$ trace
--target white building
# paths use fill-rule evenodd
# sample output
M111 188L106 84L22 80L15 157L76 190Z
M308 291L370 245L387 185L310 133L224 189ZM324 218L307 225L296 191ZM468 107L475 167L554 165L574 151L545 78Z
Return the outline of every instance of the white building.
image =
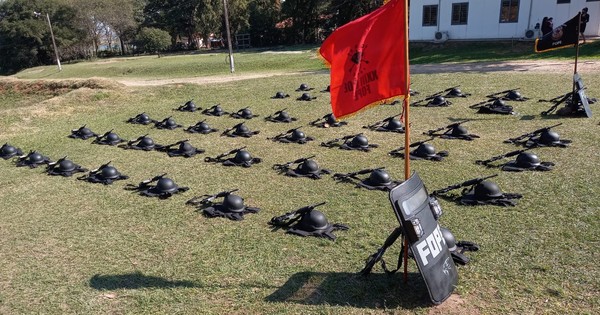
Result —
M544 17L553 17L555 27L567 21L576 15L582 8L587 7L590 20L583 35L590 36L600 36L600 0L411 0L410 5L409 38L412 41L474 40L517 39L535 39L539 33L539 27Z

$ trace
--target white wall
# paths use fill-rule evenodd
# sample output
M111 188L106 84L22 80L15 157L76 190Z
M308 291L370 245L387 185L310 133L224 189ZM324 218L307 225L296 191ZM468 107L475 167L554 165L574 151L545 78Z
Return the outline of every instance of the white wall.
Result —
M526 30L533 29L537 23L541 23L544 16L553 16L555 26L565 22L574 16L584 7L588 7L590 19L586 29L586 35L600 36L600 1L587 2L586 0L571 0L571 4L557 4L555 0L520 0L518 23L500 23L500 10L501 0L410 0L410 20L409 37L411 41L432 41L437 31L447 32L450 39L463 40L492 39L518 39L524 37ZM452 3L469 3L467 25L451 25ZM438 26L422 26L423 5L438 5Z

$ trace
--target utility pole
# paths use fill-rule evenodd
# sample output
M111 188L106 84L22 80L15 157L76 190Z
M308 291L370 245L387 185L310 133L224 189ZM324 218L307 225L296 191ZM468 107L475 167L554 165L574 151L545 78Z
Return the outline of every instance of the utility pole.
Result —
M52 42L56 58L57 64L59 71L62 71L62 67L60 62L59 55L55 40L51 23L50 18L48 13L46 13L46 17L49 27L51 35ZM34 15L37 17L38 17L42 14L34 11Z
M231 74L235 71L233 55L230 28L228 17L227 0L223 0L224 6L224 13L226 29L228 46L229 55L230 69Z

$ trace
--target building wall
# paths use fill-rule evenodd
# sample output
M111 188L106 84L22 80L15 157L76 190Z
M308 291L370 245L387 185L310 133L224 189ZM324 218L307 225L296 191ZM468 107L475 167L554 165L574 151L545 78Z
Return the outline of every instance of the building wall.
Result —
M575 16L584 6L589 8L590 21L587 25L585 35L600 36L600 1L578 0L571 0L570 3L557 4L557 0L520 0L519 7L518 21L514 23L500 23L500 12L502 0L411 0L410 5L410 15L409 36L411 41L434 41L436 32L447 32L449 39L458 40L482 40L505 39L524 39L526 30L534 30L537 23L541 23L544 16L553 17L555 27ZM451 25L452 3L468 3L467 25ZM423 9L424 5L438 5L438 21L437 26L423 26Z

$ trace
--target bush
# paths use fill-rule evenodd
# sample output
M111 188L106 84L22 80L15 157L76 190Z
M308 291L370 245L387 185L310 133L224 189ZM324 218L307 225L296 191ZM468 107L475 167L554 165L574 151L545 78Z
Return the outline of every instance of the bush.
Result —
M171 42L171 38L168 32L160 29L154 28L142 28L138 36L139 41L146 52L155 53L160 57L160 52L166 50L170 46Z

